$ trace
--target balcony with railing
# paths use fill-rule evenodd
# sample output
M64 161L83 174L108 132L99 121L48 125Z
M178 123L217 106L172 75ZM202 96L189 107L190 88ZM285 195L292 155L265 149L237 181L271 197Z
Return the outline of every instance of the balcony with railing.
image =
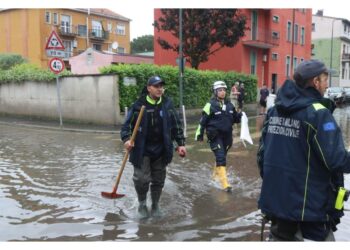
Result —
M77 36L77 27L70 25L72 26L60 26L59 29L59 35L69 37L73 37Z
M278 32L274 32L271 30L260 30L256 32L250 31L246 31L246 36L242 38L243 45L259 48L266 49L274 47L279 45L280 39L280 37Z
M101 29L93 29L89 30L89 37L90 39L101 40L105 40L109 38L109 32L105 31Z
M342 56L342 61L350 61L350 54L348 53L343 53Z

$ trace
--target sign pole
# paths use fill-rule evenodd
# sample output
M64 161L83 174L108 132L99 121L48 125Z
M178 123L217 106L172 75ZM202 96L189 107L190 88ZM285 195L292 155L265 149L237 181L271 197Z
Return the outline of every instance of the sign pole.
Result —
M62 118L61 98L60 93L60 85L59 78L58 74L64 70L65 64L63 60L57 57L65 57L65 48L62 41L56 32L53 30L50 35L45 47L47 54L48 57L55 56L57 56L49 60L49 67L51 71L55 74L56 74L56 82L58 110L60 121L60 127L62 128L63 125Z
M184 71L183 58L183 50L182 45L183 47L182 40L182 18L182 10L180 7L179 12L179 85L180 95L179 97L180 101L179 106L180 104L180 109L182 112L183 100L183 75Z
M61 100L60 93L60 84L58 75L56 75L56 86L57 90L58 106L58 110L60 121L60 127L62 127L63 126L62 117Z

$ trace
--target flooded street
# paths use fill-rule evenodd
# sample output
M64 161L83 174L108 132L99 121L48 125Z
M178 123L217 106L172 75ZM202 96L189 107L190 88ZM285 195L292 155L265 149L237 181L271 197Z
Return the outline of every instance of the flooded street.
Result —
M238 130L235 129L234 144L229 153L228 159L228 169L229 179L233 187L233 193L227 193L220 190L218 184L211 180L212 168L214 157L207 144L193 141L196 124L189 124L187 145L188 157L180 159L176 154L172 163L168 166L167 177L160 203L163 215L160 219L150 218L146 220L138 220L136 211L138 204L132 181L132 165L127 163L117 192L127 195L119 199L111 200L100 197L101 191L111 192L124 155L124 151L118 134L81 133L49 130L16 126L0 125L0 202L1 206L0 223L1 232L0 241L145 241L260 241L261 217L257 204L261 183L256 163L256 154L262 121L262 117L249 119L250 130L254 143L246 148L238 140ZM346 145L350 144L350 107L335 110L335 116L343 131ZM338 241L350 241L350 211L346 213L335 235ZM350 190L350 181L347 175L345 186ZM345 206L348 210L350 206L349 200ZM268 224L264 231L267 236Z

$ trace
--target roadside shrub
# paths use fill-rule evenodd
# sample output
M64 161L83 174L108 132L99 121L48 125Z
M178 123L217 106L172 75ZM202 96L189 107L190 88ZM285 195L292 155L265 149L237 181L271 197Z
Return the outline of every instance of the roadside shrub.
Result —
M170 66L169 65L161 66L146 64L142 64L138 65L112 65L101 69L101 74L117 74L119 78L119 85L120 107L123 111L125 107L129 107L137 98L146 84L148 79L154 75L159 75L165 82L165 94L171 97L174 102L174 105L179 106L180 97L179 86L179 74L178 67ZM209 99L212 93L211 90L211 86L214 81L221 80L225 81L228 86L227 96L229 96L231 86L237 81L244 82L246 93L245 102L255 102L257 94L257 80L256 76L248 75L231 71L229 72L203 70L186 69L184 73L183 82L183 104L188 108L202 108ZM136 79L136 85L126 86L123 82L124 77L132 77Z
M16 65L24 63L28 61L21 56L22 55L14 54L0 54L0 70L7 70Z
M50 82L55 80L55 74L51 72L51 71L47 69L43 69L33 64L29 64L26 63L22 64L18 64L14 66L8 70L0 70L0 83L14 82L18 83L26 81L27 81ZM70 72L65 70L60 75L60 76L71 75L71 73Z

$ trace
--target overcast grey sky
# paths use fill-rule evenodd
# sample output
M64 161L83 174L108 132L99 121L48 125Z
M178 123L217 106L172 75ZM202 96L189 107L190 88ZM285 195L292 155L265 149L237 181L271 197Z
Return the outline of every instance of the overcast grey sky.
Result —
M333 16L350 20L350 12L345 0L295 0L291 1L275 0L251 0L247 1L229 0L141 0L100 0L96 1L86 0L37 0L33 1L19 0L3 1L0 2L0 8L60 8L64 7L73 8L108 8L128 18L132 19L131 26L131 39L144 35L153 34L153 9L156 8L216 8L312 8L314 13L319 9L323 9L326 16Z
M118 7L109 8L117 13L129 18L132 19L131 26L131 39L144 35L153 34L153 28L152 24L154 20L154 10L153 12L154 7L151 5L144 5L140 8L135 9L132 5L128 6ZM333 6L322 6L316 7L319 5L315 4L312 8L313 15L320 9L324 9L324 16L331 16L335 17L344 18L350 20L350 12L348 8L341 5L336 4Z

